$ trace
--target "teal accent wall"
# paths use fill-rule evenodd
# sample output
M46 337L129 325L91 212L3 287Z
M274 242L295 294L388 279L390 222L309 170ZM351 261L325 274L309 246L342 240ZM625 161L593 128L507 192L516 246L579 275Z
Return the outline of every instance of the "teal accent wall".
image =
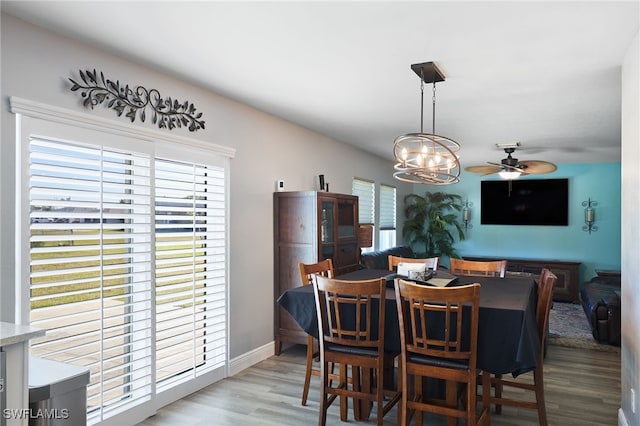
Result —
M482 177L476 174L462 172L459 184L444 187L414 186L416 193L439 190L458 194L472 203L471 228L467 231L465 240L456 242L456 248L462 256L492 256L510 258L521 258L578 261L582 263L580 269L581 284L596 275L595 269L620 270L621 266L621 163L598 163L578 164L567 163L558 165L558 169L554 173L520 178L569 178L569 226L524 226L480 225L480 180L498 179L497 175ZM584 208L581 203L590 197L599 204L595 208L595 224L599 229L591 234L582 230L584 223Z

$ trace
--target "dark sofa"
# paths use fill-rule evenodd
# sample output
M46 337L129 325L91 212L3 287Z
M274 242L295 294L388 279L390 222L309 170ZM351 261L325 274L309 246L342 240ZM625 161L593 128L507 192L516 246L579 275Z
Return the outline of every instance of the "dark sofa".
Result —
M389 266L388 261L388 256L391 255L400 257L413 258L416 256L410 246L396 246L391 248L384 250L361 253L360 262L363 268L370 269L377 269L388 270Z
M621 312L620 289L620 275L611 274L595 276L587 283L585 283L580 291L580 298L584 312L590 324L594 339L602 343L607 343L613 345L620 346L621 342Z

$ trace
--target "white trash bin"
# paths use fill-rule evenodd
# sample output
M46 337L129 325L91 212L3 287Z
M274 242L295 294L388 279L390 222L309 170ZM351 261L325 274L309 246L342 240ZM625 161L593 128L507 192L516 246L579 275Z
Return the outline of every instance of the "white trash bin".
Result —
M90 372L88 368L58 362L36 357L30 357L29 364L29 407L30 411L29 426L85 426L87 422L87 388L90 378Z

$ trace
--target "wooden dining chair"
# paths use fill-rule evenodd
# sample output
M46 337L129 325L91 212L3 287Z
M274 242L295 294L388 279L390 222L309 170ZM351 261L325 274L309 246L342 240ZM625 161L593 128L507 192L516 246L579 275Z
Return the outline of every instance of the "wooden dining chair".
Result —
M452 258L450 260L450 273L454 275L471 276L488 276L504 278L507 265L507 260L495 261L474 261Z
M543 366L544 358L544 343L547 335L551 304L553 296L553 288L557 278L555 274L544 267L538 281L536 312L536 319L538 331L538 336L540 340L540 350L538 356L537 365L533 372L533 383L526 383L520 380L510 378L506 378L501 375L496 375L490 378L492 387L494 388L494 396L490 397L491 404L496 405L496 413L500 415L502 405L506 405L525 408L534 409L538 411L539 426L547 426L546 405L545 407ZM503 390L504 386L533 391L535 395L535 401L523 399L518 399L514 397L507 398L503 396ZM483 373L485 376L489 373Z
M312 278L315 273L326 277L333 278L334 274L332 259L326 259L317 263L309 264L299 263L299 267L302 285L308 285L312 284ZM318 357L318 351L314 348L317 347L315 339L309 334L307 342L306 367L302 398L302 405L305 406L307 402L311 376L315 376L320 377L320 370L313 367L313 360ZM332 374L333 367L331 367L331 372Z
M385 302L386 280L383 278L358 281L338 280L314 275L314 292L319 330L321 394L320 402L319 425L325 426L328 407L340 396L340 414L342 422L347 420L348 398L353 398L355 419L360 418L360 407L365 403L375 402L377 406L377 425L382 426L384 416L400 399L399 390L384 392L384 363L397 357L399 353L385 353L384 346ZM328 371L330 363L338 363L340 367L340 379L333 384L329 379ZM351 387L348 381L349 365L351 369ZM372 376L374 383L367 383ZM385 396L389 397L385 404Z
M542 269L538 277L538 288L540 288L541 283L542 283L547 280L550 275L554 275L550 269L546 268L542 268Z
M479 375L477 367L477 343L479 312L480 284L446 288L424 286L400 279L396 279L395 288L401 343L402 395L400 409L402 414L399 424L403 426L409 424L412 414L415 414L417 425L422 425L422 412L430 412L445 416L466 419L466 425L489 424L489 393L483 398L480 412L476 407L477 398L476 393L478 376L482 379L482 389L490 389L490 376ZM432 396L423 386L423 378L439 379L445 381L445 397ZM413 393L409 382L409 378L413 378ZM459 400L464 401L460 409ZM457 390L462 388L461 395Z
M397 269L398 264L402 262L409 263L424 263L427 269L432 268L434 271L438 269L439 257L425 258L421 259L413 258L408 258L390 255L389 256L388 261L389 267L389 271L393 271Z

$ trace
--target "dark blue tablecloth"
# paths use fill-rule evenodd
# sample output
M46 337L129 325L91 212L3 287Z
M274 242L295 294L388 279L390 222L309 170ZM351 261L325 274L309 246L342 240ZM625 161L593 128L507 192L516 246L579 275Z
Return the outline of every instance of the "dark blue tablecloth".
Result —
M481 283L478 341L478 368L496 374L512 374L514 377L535 368L540 348L535 315L536 297L536 281L532 278L511 277L501 278L475 277L459 277L452 285L462 285L474 283ZM295 320L305 332L317 337L318 333L315 304L312 285L287 290L279 297L278 302ZM394 290L388 287L386 295L385 316L385 350L400 352L400 339ZM383 271L362 270L369 271L367 276L355 275L361 279L368 279L388 275ZM345 278L354 279L353 275Z

